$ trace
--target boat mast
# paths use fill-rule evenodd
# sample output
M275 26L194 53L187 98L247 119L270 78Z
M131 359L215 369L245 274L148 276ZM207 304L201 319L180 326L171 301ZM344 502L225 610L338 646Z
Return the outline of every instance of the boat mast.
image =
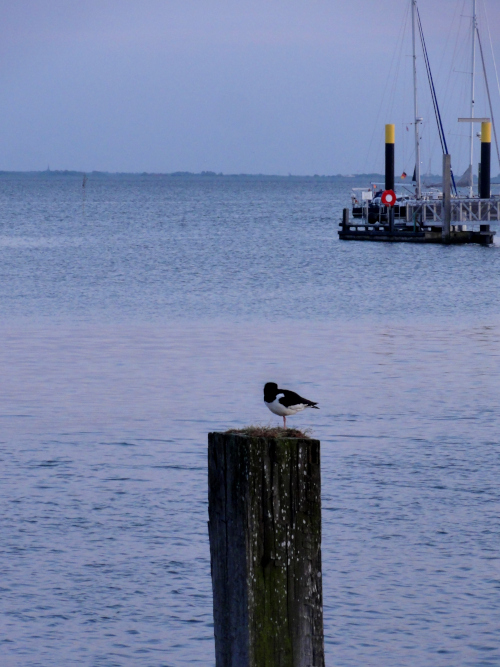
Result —
M472 0L473 7L472 22L472 57L471 80L471 108L470 119L474 118L475 110L475 74L476 40L477 23L476 0ZM474 130L474 123L471 121L470 128L470 169L471 173L470 178L469 197L473 197L473 152Z
M415 143L415 156L416 160L415 169L415 178L416 182L415 191L416 198L420 200L421 194L420 163L420 130L419 125L422 119L418 117L417 88L417 77L416 54L416 9L417 0L410 0L412 7L412 34L413 56L413 70L414 92L414 109Z

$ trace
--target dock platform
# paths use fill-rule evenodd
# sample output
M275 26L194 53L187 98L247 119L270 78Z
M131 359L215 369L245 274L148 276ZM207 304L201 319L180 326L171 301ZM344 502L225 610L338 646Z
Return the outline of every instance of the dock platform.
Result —
M391 230L389 225L371 225L364 223L350 221L348 224L341 222L339 232L339 239L344 240L392 242L426 243L443 244L469 244L492 245L496 232L491 230L489 224L480 224L479 230L467 229L467 225L451 225L450 234L448 240L443 237L443 231L441 226L430 226L414 230L412 226L408 229L398 226Z

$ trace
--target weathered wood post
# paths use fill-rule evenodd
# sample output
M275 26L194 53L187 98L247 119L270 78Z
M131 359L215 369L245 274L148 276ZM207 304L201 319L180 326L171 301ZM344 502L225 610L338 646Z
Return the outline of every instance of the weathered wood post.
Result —
M208 455L209 481L209 529L214 608L216 667L324 667L321 547L320 441L306 438L276 438L254 437L232 433L210 433Z
M450 243L451 213L451 156L448 154L443 154L443 203L442 208L443 212L442 237L444 243Z

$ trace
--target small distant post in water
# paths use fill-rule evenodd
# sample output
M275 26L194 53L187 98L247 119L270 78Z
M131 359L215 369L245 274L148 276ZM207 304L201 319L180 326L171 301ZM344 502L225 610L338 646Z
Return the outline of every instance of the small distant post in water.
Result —
M216 667L324 667L323 608L322 600L320 442L310 438L265 437L228 432L208 434L209 509L209 529L213 591Z
M85 207L86 193L87 175L85 174L83 175L82 190L82 213L85 214Z

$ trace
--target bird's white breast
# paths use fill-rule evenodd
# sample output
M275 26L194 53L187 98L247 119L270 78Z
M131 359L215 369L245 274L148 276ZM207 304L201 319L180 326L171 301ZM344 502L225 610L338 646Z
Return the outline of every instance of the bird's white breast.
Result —
M264 401L269 410L275 414L281 416L288 416L293 415L307 407L305 404L297 404L292 406L286 407L282 405L279 401L283 394L278 394L275 399L271 402Z

